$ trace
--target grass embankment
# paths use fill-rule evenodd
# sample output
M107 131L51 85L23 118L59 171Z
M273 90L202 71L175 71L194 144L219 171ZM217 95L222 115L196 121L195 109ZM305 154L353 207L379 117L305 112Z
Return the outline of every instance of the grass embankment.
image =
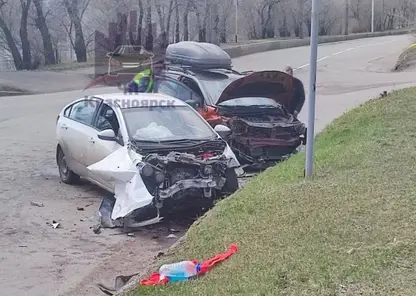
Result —
M416 89L408 89L395 92L387 97L369 102L339 118L317 137L316 148L316 178L312 181L303 180L304 155L300 154L253 179L245 189L222 201L197 224L191 227L186 242L164 261L170 262L191 259L203 260L226 250L231 243L237 243L239 251L227 261L216 267L205 276L194 281L170 284L165 287L141 287L131 295L167 295L172 296L195 295L355 295L416 295L416 264L416 126L415 122L416 106Z
M399 57L395 67L396 72L397 71L402 71L409 68L416 66L416 43L410 45Z

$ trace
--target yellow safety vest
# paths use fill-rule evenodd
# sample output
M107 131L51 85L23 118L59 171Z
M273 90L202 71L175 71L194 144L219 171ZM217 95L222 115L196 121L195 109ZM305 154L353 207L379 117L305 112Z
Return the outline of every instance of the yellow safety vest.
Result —
M151 79L152 73L150 68L138 73L134 78L135 83L139 85L142 78L149 77L150 79L146 92L150 92L152 90L153 82L152 77Z

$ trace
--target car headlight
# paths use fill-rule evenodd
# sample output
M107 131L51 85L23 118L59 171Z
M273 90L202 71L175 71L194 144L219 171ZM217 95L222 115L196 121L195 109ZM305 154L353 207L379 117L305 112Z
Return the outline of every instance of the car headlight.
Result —
M211 175L213 172L214 171L212 166L211 165L207 165L203 167L202 171L204 175Z
M151 165L143 163L139 163L141 164L138 164L138 168L140 172L143 176L149 177L152 176L152 175L154 171L153 167Z
M157 183L159 184L165 181L165 174L162 172L156 172L154 178L156 182Z

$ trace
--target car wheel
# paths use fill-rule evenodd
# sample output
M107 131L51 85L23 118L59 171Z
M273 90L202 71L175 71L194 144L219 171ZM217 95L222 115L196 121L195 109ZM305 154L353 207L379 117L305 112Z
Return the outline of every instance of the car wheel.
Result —
M66 157L63 152L63 150L59 147L58 146L57 157L57 163L59 171L60 178L63 183L68 184L74 184L78 182L80 178L80 176L76 174L71 170L69 168L67 164Z
M238 190L239 188L239 184L237 174L234 168L228 168L226 172L226 179L223 192L228 195L228 194L232 194Z

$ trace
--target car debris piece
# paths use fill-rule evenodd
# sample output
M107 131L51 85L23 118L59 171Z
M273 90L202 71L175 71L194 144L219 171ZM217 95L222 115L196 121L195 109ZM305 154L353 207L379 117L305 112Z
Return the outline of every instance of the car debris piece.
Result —
M133 233L127 233L127 236L131 237L135 237L135 234Z
M101 225L97 224L92 227L93 228L93 232L96 234L100 234L101 232Z
M32 202L31 200L30 205L38 207L44 207L44 204L42 203L37 202L33 201Z
M83 211L86 210L82 207L77 207L77 210L79 211Z
M52 227L55 229L60 227L60 223L54 220L52 222Z
M174 239L179 238L177 236L173 234L170 234L165 238L170 239Z

